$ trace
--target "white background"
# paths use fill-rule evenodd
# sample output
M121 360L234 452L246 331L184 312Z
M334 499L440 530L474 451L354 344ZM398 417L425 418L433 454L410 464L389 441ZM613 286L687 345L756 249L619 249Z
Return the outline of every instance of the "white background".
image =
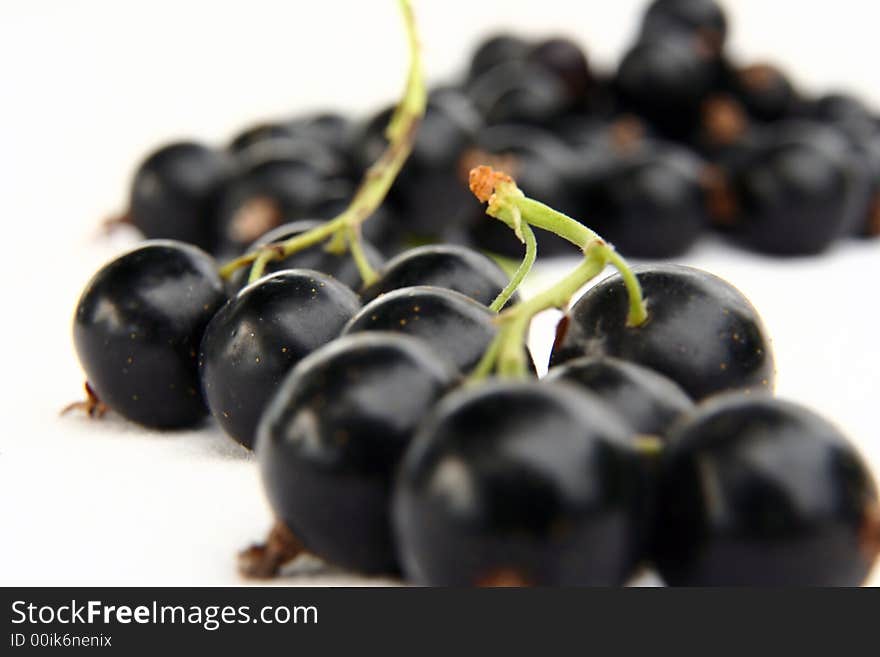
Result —
M72 312L82 286L101 264L133 242L130 233L101 239L95 229L102 218L122 207L131 170L146 151L169 139L189 136L219 143L247 122L332 106L360 114L393 99L402 85L406 57L394 1L389 0L304 2L256 0L241 2L5 0L0 4L0 218L2 229L2 371L0 405L0 585L179 585L239 583L233 554L266 530L270 519L252 460L212 426L194 433L151 434L112 417L94 424L81 417L58 418L58 409L80 396L82 378L69 337ZM880 351L876 286L880 278L880 244L845 244L822 258L781 262L748 255L709 241L681 261L706 268L737 284L760 309L775 340L780 394L812 406L841 424L880 473L880 441L876 423ZM728 2L735 53L778 61L808 90L849 89L880 105L880 81L874 51L880 4L855 0L822 2L739 0ZM580 40L597 65L612 66L632 35L641 3L627 0L458 1L416 0L428 71L434 81L446 79L460 69L477 38L491 28L506 27L525 33L563 32ZM357 583L363 580L304 563L284 583ZM543 317L534 331L535 351L546 355L552 318ZM564 270L554 263L529 282L532 290Z

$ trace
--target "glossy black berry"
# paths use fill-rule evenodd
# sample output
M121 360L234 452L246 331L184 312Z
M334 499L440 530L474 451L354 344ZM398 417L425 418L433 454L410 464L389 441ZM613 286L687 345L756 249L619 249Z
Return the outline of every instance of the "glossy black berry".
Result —
M772 393L775 376L774 362L770 344L758 313L741 292L724 280L698 269L675 265L634 267L646 301L649 317L641 327L627 327L628 297L620 275L613 275L589 290L574 306L567 317L560 322L550 364L557 365L582 356L610 356L632 361L661 373L675 381L696 401L725 390L743 390L755 393Z
M685 149L655 142L641 148L627 149L597 158L587 166L579 181L578 190L580 203L577 215L588 218L590 226L616 247L623 255L645 258L669 258L683 254L697 241L708 224L702 181L703 162Z
M727 35L728 25L727 17L721 7L713 0L655 0L648 8L643 18L641 33L641 39L655 39L673 36L698 40L702 48L715 55L721 52Z
M360 308L359 299L349 288L330 276L311 270L283 270L262 278L243 289L220 310L208 326L201 344L199 362L202 385L210 410L226 433L246 447L252 447L259 419L268 401L290 369L312 351L336 338L345 324Z
M631 362L608 357L582 357L550 369L545 382L559 381L571 383L590 393L619 415L631 427L631 438L638 446L643 475L648 491L639 507L639 537L643 544L649 542L653 527L654 510L656 503L654 492L664 447L672 428L694 409L694 404L688 395L672 380L654 371Z
M542 67L562 81L570 98L575 102L584 100L594 85L593 75L585 53L579 45L570 39L562 37L555 37L543 40L534 45L528 53L526 60Z
M791 117L799 107L800 99L789 78L778 68L769 64L754 64L739 69L733 72L730 84L733 93L743 104L751 116L761 121L772 122Z
M326 243L321 243L282 259L270 261L266 266L265 273L271 273L287 269L306 269L318 271L333 277L353 290L360 290L362 278L349 251L339 254L326 251ZM280 226L265 234L247 249L251 251L269 244L281 242L319 226L322 222L310 220L301 220ZM380 268L385 260L378 251L367 241L363 240L363 248L368 260L373 267ZM249 268L245 267L237 272L233 277L233 284L237 290L243 287L247 280Z
M622 584L630 577L641 555L638 509L644 492L642 467L627 424L595 398L566 384L494 382L461 390L444 398L420 430L405 457L394 496L394 522L404 573L420 584L463 586L484 585L590 586Z
M420 340L407 336L384 333L370 333L342 338L308 356L289 375L267 409L261 424L256 448L266 491L275 514L310 551L338 566L369 573L398 572L397 560L391 536L389 506L393 475L419 423L457 376L455 369Z
M242 156L246 165L243 171L227 185L220 200L216 220L221 248L225 254L236 255L265 233L285 223L314 216L314 210L332 200L347 199L353 192L353 184L345 176L345 164L327 147L316 142L297 137L273 139L255 144Z
M529 52L530 46L527 41L515 35L507 34L498 34L484 40L477 48L472 56L467 79L473 80L500 64L524 59Z
M542 125L561 117L575 105L576 100L571 94L566 82L543 66L526 60L505 63L491 69L470 83L466 92L489 125L513 122Z
M615 84L625 107L645 117L663 132L672 137L681 138L690 134L698 121L700 104L714 84L717 74L714 62L691 39L677 38L667 38L658 40L643 41L632 48L625 56L618 69Z
M351 334L366 331L390 331L413 335L425 341L440 354L450 360L464 373L468 373L477 365L496 333L495 314L482 304L458 292L448 289L426 286L418 286L391 291L375 299L358 312L345 327L343 334Z
M210 252L215 248L217 239L214 215L219 194L235 171L234 163L228 154L197 143L179 142L165 146L153 153L139 166L132 183L129 202L129 219L149 239L172 239L194 244Z
M863 582L880 548L880 510L875 483L860 456L839 430L811 411L791 403L771 399L729 395L708 403L672 436L671 447L662 464L654 558L661 576L671 585L698 586L856 586Z
M694 407L693 402L677 383L655 371L631 362L609 357L582 357L550 369L545 381L566 381L582 387L601 399L627 421L638 434L665 437L675 422Z
M807 110L807 114L815 120L833 125L855 140L864 139L876 132L877 128L871 111L865 103L856 97L843 93L832 93L821 97L812 103Z
M837 237L852 232L863 221L866 178L858 163L846 138L832 127L800 122L785 123L773 126L728 168L729 182L736 210L734 219L728 225L729 231L743 243L760 251L780 255L811 255L827 249Z
M366 302L395 289L417 286L430 286L450 289L463 294L487 306L496 298L507 285L509 278L491 259L475 250L455 245L430 245L405 251L387 263L382 270L379 280L363 291L362 299Z
M317 141L329 147L339 154L347 153L350 145L352 127L350 119L340 113L324 111L300 117L287 124L287 129L295 135L301 135Z
M90 281L79 300L74 317L73 334L77 354L91 387L103 403L126 418L145 426L167 429L193 426L208 414L200 389L197 357L200 340L207 324L226 299L215 261L199 249L179 242L151 241L119 257L103 267Z

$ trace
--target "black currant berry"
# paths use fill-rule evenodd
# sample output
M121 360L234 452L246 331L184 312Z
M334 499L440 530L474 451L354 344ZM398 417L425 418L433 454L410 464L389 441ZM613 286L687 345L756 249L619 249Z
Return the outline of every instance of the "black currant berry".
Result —
M399 570L391 535L389 508L393 474L419 423L442 394L452 385L457 375L453 367L421 341L408 336L385 333L371 333L341 338L304 359L290 374L269 405L261 422L256 449L266 490L274 512L308 550L334 564L366 573L391 573Z
M596 159L592 166L586 168L579 185L580 208L576 215L589 218L590 226L616 247L623 255L645 258L667 258L683 254L698 240L708 223L702 181L703 162L685 149L655 142L643 147Z
M459 292L487 306L496 298L507 285L509 277L487 256L466 247L451 245L430 245L405 251L387 263L383 269L379 280L364 290L362 297L365 302L396 289L417 286L430 286L449 289Z
M584 100L594 85L593 75L586 57L581 47L572 40L561 37L556 37L543 40L533 46L526 56L526 60L543 67L563 82L567 91L568 96L575 102Z
M501 64L524 59L527 55L530 49L529 43L518 36L507 34L498 34L484 40L473 53L468 74L468 80L474 80L493 68Z
M641 39L665 38L673 36L698 40L702 48L716 56L720 53L726 39L728 26L726 14L714 0L655 0L648 8L644 16L641 28Z
M489 125L516 122L537 125L544 125L562 116L575 105L576 99L572 97L565 81L541 65L524 60L510 62L496 66L471 82L467 90L468 95Z
M195 425L208 414L200 389L197 354L202 335L210 319L226 299L215 261L199 249L179 242L151 241L119 257L103 267L87 285L77 305L73 328L75 347L89 384L102 402L126 418L146 426L164 429L182 428Z
M151 154L139 167L134 177L130 193L128 219L149 239L172 239L194 244L208 251L215 250L217 239L214 215L219 195L235 171L234 161L225 153L197 143L177 142L166 146Z
M352 127L351 122L346 116L333 112L320 112L298 118L288 123L286 128L293 134L303 136L321 143L329 147L337 153L344 154L349 152Z
M832 93L819 98L811 104L807 111L810 117L818 121L835 126L856 141L866 138L875 133L877 129L870 109L859 99L850 95L841 93Z
M608 357L582 357L550 369L545 381L566 381L582 387L600 398L630 424L637 434L665 438L673 425L680 417L693 409L694 404L680 386L670 379L654 371L634 363Z
M654 557L661 575L670 586L857 586L864 580L880 548L880 515L875 484L863 461L839 430L809 410L782 400L731 395L706 403L694 417L675 432L661 468Z
M458 292L448 289L426 286L419 286L394 290L381 296L364 306L345 327L343 334L349 334L365 331L390 331L413 335L425 341L440 354L449 359L464 373L468 373L475 368L497 332L497 327L494 321L496 315L484 305Z
M595 398L567 384L494 382L457 391L441 401L417 434L404 459L394 496L394 523L404 574L420 584L463 586L482 585L593 586L622 584L631 576L643 551L638 539L644 481L638 451L632 446L630 426Z
M227 185L219 204L217 223L221 250L226 254L237 255L265 233L285 223L313 216L314 209L333 200L349 198L353 190L352 183L344 177L344 167L337 155L321 144L298 138L281 138L258 143L245 153L248 164L243 172Z
M802 122L787 122L774 125L726 170L736 209L735 216L726 226L739 241L760 251L778 255L812 255L827 249L837 237L853 232L863 223L865 214L867 177L854 158L852 149L844 136L832 127Z
M652 370L630 362L608 357L583 357L550 369L545 382L561 381L574 384L594 395L615 411L631 428L632 440L640 446L639 454L648 491L639 507L639 530L641 543L648 544L652 532L656 501L654 493L663 451L671 429L694 409L694 404L684 391L672 380Z
M770 344L758 313L745 297L729 283L704 271L677 265L659 265L633 268L641 285L649 316L647 322L639 327L627 327L628 295L620 275L610 276L584 294L560 323L550 362L555 365L583 356L611 356L634 362L662 373L677 383L696 401L725 390L743 390L753 392L772 392L775 378L774 361Z
M226 433L246 447L253 447L258 422L266 404L290 369L312 351L337 337L345 324L360 308L359 299L349 288L330 276L311 270L283 270L262 278L243 289L217 312L204 334L199 361L203 390L211 411Z
M319 244L282 259L270 261L266 266L265 273L271 273L287 269L306 269L318 271L331 276L352 289L357 291L361 286L361 276L349 251L339 254L328 252L323 244ZM321 221L301 220L280 226L265 234L248 248L249 252L269 244L281 242L321 225ZM362 244L369 263L376 268L382 267L384 260L380 253L367 241L363 239ZM249 268L242 268L233 277L233 285L236 290L243 287L247 279Z
M679 138L687 137L698 122L700 104L712 87L717 76L715 63L692 40L680 38L668 38L641 42L628 52L617 69L616 86L625 106L648 119L661 131L672 137Z
M779 68L769 64L754 64L734 71L730 82L731 90L749 112L750 116L761 121L770 122L790 118L798 108L800 101L791 81Z

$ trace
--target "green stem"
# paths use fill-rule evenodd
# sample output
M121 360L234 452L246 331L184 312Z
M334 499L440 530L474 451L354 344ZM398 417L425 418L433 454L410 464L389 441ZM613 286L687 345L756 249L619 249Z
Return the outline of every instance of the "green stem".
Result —
M248 285L256 281L263 276L266 267L271 258L272 253L268 250L264 250L259 252L259 253L251 268L248 279Z
M510 202L518 208L524 221L534 226L553 233L565 239L583 250L591 243L602 240L596 233L572 218L544 204L527 197L513 197Z
M338 216L315 228L283 242L267 246L235 259L220 268L220 275L227 278L242 267L253 265L249 280L256 280L262 275L268 261L286 258L306 248L330 239L332 245L337 246L346 243L350 249L365 285L374 281L378 276L363 253L360 225L370 217L382 203L411 152L427 103L419 40L414 17L409 0L398 0L406 29L410 59L410 66L403 95L390 121L386 132L389 142L381 156L366 172L348 207Z
M521 270L527 271L531 265L529 237L534 240L530 226L536 226L554 233L578 246L583 252L584 260L573 272L542 293L499 314L500 331L470 378L477 379L487 376L493 369L504 377L522 377L528 375L525 347L526 336L532 319L538 313L553 308L564 308L584 285L594 278L610 263L621 273L629 297L628 326L637 327L645 323L648 317L640 285L637 278L623 258L596 233L573 219L541 203L525 197L510 177L486 167L478 167L471 172L470 183L471 189L479 200L490 203L486 212L511 227L526 241L527 251L526 258L508 288L515 290L525 274L519 275Z
M577 292L604 269L607 261L603 252L596 251L585 257L582 263L570 274L554 285L538 295L502 313L499 319L503 322L500 343L497 353L498 374L505 377L524 377L528 375L528 371L524 346L531 319L537 314L549 309L565 307Z
M537 255L537 246L536 239L532 230L528 224L522 224L521 229L526 248L524 259L512 277L509 283L495 299L488 308L494 312L499 312L506 304L519 287L522 282L531 270Z
M626 325L634 327L642 325L647 319L647 312L638 280L624 259L596 233L570 217L541 203L523 196L511 196L510 201L519 211L523 222L550 231L576 245L588 256L593 252L601 252L605 261L615 267L623 278L629 296L629 310Z
M640 284L636 276L621 256L613 248L607 247L606 257L608 262L617 269L622 278L628 293L629 303L629 309L627 319L627 327L638 327L644 324L648 318L647 308L642 293Z
M378 275L374 268L371 266L364 250L361 235L360 225L356 224L347 226L348 245L351 253L362 279L364 287L371 285L378 279Z
M469 380L474 381L482 380L490 375L495 365L503 337L503 330L499 330L499 332L492 341L478 364L470 375Z

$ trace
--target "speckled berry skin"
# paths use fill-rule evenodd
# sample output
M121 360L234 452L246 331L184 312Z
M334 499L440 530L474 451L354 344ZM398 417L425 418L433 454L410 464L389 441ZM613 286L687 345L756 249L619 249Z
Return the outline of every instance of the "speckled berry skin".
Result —
M309 551L336 565L366 573L396 573L399 569L390 529L389 502L394 472L419 423L436 401L459 377L453 366L418 339L408 336L381 332L342 337L306 358L293 370L268 407L260 427L256 449L265 488L273 510Z
M390 331L413 335L424 340L440 354L449 359L464 373L468 373L477 365L497 332L497 327L494 321L495 315L485 306L464 295L452 290L428 286L417 286L396 290L385 294L368 304L346 325L343 334L351 334L363 331Z
M444 398L423 425L404 458L394 495L394 525L405 574L416 583L446 586L503 585L580 586L620 585L627 581L641 556L639 511L644 490L643 470L637 450L632 445L630 427L596 398L569 384L491 381L483 385L465 388Z
M330 276L311 270L283 270L264 277L243 289L220 310L208 326L201 344L199 363L203 389L211 412L227 434L246 447L253 447L260 416L269 400L291 368L309 353L337 337L345 324L360 308L359 299L349 288Z
M662 373L680 385L695 401L727 390L739 390L751 393L773 392L775 376L774 360L769 340L758 313L741 292L725 281L704 271L679 265L659 265L634 268L646 301L649 318L641 327L627 327L628 298L620 275L611 276L587 292L574 306L557 330L557 340L551 355L551 364L556 365L581 356L610 356L632 361Z
M128 419L151 428L172 429L194 426L208 414L200 391L197 354L202 335L209 320L226 299L215 260L196 247L178 242L158 240L147 242L107 264L91 279L81 296L75 312L73 334L77 354L91 387L106 405Z
M415 286L430 286L450 289L463 294L487 306L498 296L508 283L508 276L487 256L466 247L451 245L431 245L408 250L389 261L383 269L379 279L362 293L365 303L383 294L396 289Z
M880 547L880 514L876 486L863 461L839 430L811 411L791 403L764 397L749 397L733 394L707 402L691 420L683 425L670 437L671 446L662 463L653 557L666 583L684 586L857 586L864 581Z

